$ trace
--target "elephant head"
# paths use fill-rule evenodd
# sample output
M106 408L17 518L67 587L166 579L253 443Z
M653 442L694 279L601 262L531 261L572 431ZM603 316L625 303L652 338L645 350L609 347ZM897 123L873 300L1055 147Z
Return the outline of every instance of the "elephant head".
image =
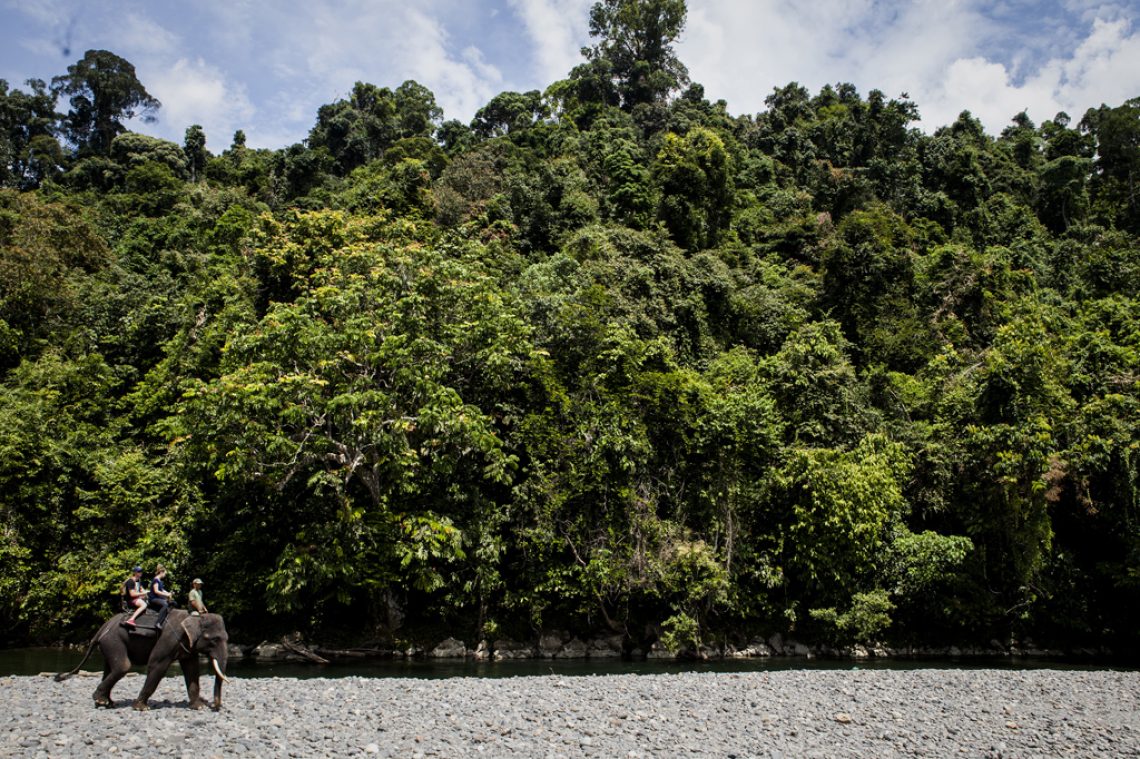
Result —
M225 675L228 656L228 634L222 617L217 614L208 613L200 615L190 615L183 620L182 626L186 636L186 646L192 653L207 655L215 676L213 699L213 708L218 710L221 706L222 683L228 681Z

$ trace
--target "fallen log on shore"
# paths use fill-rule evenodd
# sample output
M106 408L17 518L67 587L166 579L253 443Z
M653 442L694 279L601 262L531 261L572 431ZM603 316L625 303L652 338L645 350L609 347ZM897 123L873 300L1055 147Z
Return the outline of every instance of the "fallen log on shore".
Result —
M298 641L290 640L288 636L282 638L282 646L287 650L294 654L314 663L321 664L328 664L329 660L317 654L307 647Z

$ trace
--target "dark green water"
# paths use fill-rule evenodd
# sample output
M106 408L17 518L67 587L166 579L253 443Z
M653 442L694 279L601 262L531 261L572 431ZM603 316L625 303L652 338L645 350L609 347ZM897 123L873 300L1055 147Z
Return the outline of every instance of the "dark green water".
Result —
M82 658L84 652L57 648L0 649L0 676L17 675L33 675L45 672L58 672L71 670ZM83 670L102 671L102 658L95 652L85 665Z
M908 670L930 668L966 669L989 668L993 669L1136 670L1136 666L1118 662L1019 658L917 659L898 659L862 661L774 657L762 659L736 659L701 662L595 660L520 660L497 662L478 662L471 660L362 660L324 665L301 663L260 663L249 661L231 661L227 673L238 677L403 677L407 678L502 677L547 675L580 676L621 674L660 674L690 672L742 672L823 669L835 670L872 669ZM81 660L82 651L53 648L0 649L0 676L37 674L70 670ZM101 671L102 661L96 651L83 667L87 670Z

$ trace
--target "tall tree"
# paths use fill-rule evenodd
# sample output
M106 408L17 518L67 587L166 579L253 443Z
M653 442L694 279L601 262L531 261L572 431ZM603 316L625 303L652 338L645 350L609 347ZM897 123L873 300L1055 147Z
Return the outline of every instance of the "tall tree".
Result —
M393 91L388 88L362 82L356 82L349 97L320 107L317 120L308 137L308 148L325 148L336 162L338 173L346 175L354 169L380 157L399 139L431 136L442 114L430 90L409 79Z
M30 189L56 170L62 159L62 152L54 134L57 115L54 111L54 100L43 81L34 79L27 81L29 92L8 88L8 83L0 78L0 186Z
M1097 143L1096 158L1099 192L1108 202L1108 207L1119 209L1117 222L1135 231L1140 230L1140 98L1132 98L1114 109L1104 105L1096 109L1089 109L1082 120L1081 129L1095 135Z
M68 67L68 73L53 78L51 90L56 96L63 95L69 98L71 108L64 120L64 128L80 154L106 155L114 137L127 129L122 122L139 116L147 124L155 120L155 113L161 106L160 101L150 95L138 79L133 65L124 59L106 50L88 50L80 61Z
M539 91L534 90L524 93L509 91L502 92L477 111L471 125L472 130L482 137L491 137L522 132L530 128L548 115L548 110Z
M599 40L593 47L583 48L582 53L591 62L604 60L610 64L613 78L618 84L623 107L630 109L637 105L663 100L668 94L685 86L689 82L687 70L674 51L673 46L683 29L687 13L685 0L602 0L593 5L590 15L590 36Z
M653 165L653 173L662 193L659 215L679 246L691 250L716 246L732 212L732 161L722 139L713 131L697 127L682 138L670 132L664 136L662 148Z
M204 131L200 125L195 124L189 127L185 132L183 149L186 155L188 167L192 181L199 181L204 178L204 173L209 154L206 148L206 137Z
M393 91L398 117L398 134L399 138L424 137L430 136L435 130L435 126L443 119L443 110L439 107L431 90L413 80L407 80Z

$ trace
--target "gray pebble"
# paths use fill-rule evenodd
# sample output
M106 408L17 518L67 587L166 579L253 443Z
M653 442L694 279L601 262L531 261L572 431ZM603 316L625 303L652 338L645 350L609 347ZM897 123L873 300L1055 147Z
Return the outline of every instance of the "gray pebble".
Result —
M95 711L91 699L92 681L77 677L59 684L42 677L0 678L0 756L172 756L199 759L226 756L287 756L299 759L328 756L663 757L680 755L735 757L1078 756L1140 758L1140 673L1103 671L917 670L801 670L765 672L431 680L384 678L308 679L232 679L221 713L188 711L181 680L164 680L149 712L136 714L128 705L136 683L121 683L116 709Z

